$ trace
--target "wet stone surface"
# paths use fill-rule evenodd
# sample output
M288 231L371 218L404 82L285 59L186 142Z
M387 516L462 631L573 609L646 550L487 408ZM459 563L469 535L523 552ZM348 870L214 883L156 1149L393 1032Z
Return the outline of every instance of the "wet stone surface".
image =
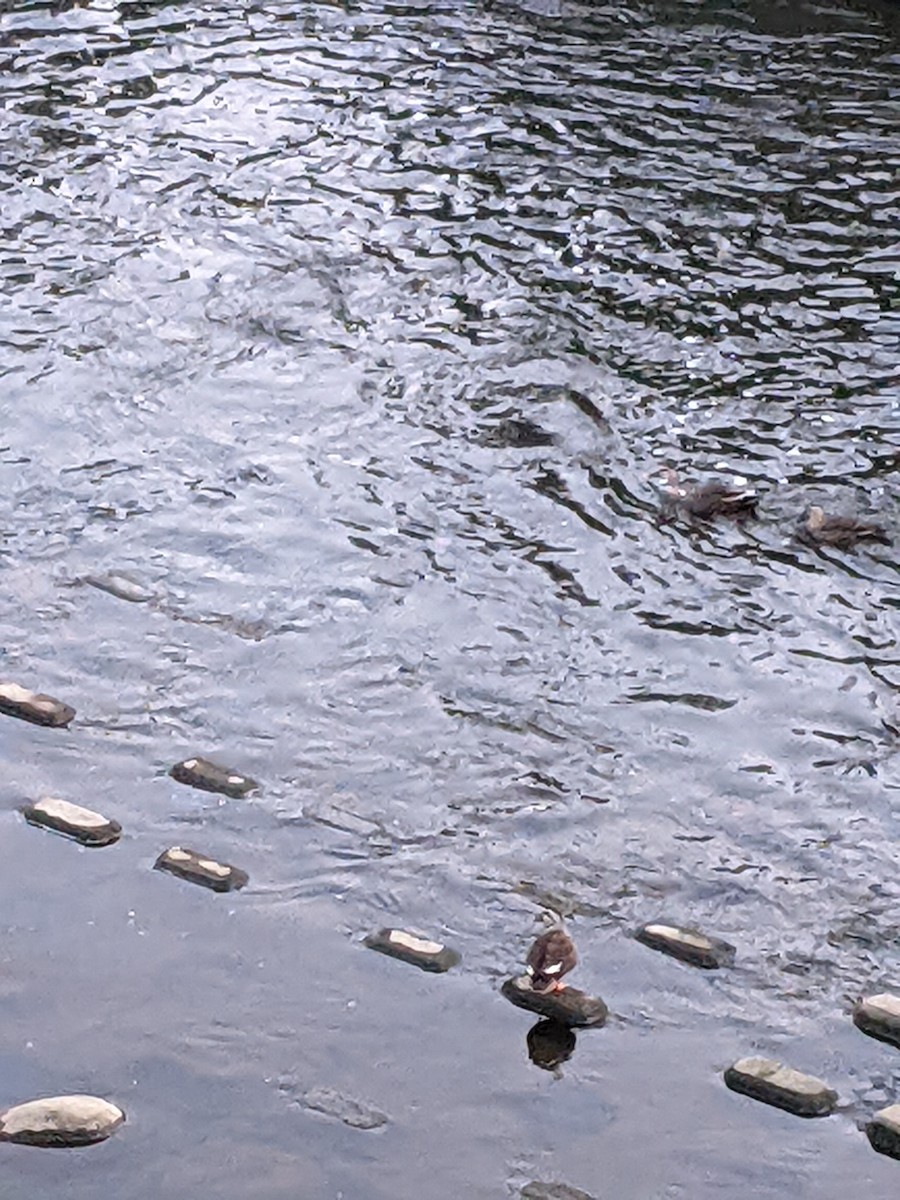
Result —
M837 1093L821 1080L784 1066L777 1061L761 1058L747 1058L738 1061L725 1072L724 1079L730 1089L803 1117L817 1117L829 1115L837 1105Z
M40 725L52 727L66 727L75 716L75 709L59 700L41 693L35 693L15 683L4 682L0 684L0 712Z
M877 1112L865 1127L866 1133L873 1148L878 1152L900 1160L900 1102L887 1107Z
M458 952L438 942L398 929L386 928L368 935L364 938L364 945L381 953L416 966L425 971L437 973L446 972L459 963L460 957Z
M0 1140L43 1147L73 1147L86 1145L105 1140L125 1121L124 1113L117 1107L104 1099L88 1095L74 1094L33 1100L12 1107L0 1114Z
M119 823L91 810L61 799L53 798L43 798L37 802L24 805L20 810L28 823L47 828L76 840L85 845L99 847L115 843L121 835L122 828Z
M205 791L224 794L233 798L239 798L259 788L258 782L251 778L205 759L197 757L185 760L174 765L169 773L176 781Z
M863 999L856 1004L853 1011L853 1019L856 1026L863 1032L870 1036L900 1048L900 996L884 993Z
M609 1014L608 1007L602 999L588 995L580 990L567 986L560 991L538 992L533 989L528 974L507 979L500 988L503 996L516 1006L572 1028L600 1027L605 1023Z
M641 943L692 965L706 969L713 969L732 966L736 951L734 946L720 939L710 937L697 930L684 928L658 923L651 923L641 927L634 936Z
M237 890L245 886L249 878L246 872L235 866L218 862L193 850L180 847L172 847L161 854L155 862L155 869L173 874L181 878L218 892L227 892Z

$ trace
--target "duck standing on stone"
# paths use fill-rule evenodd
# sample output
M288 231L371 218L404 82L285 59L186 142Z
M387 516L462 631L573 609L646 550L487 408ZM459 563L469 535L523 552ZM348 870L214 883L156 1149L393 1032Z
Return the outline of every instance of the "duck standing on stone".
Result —
M865 540L889 543L890 539L885 529L877 524L865 522L852 517L826 514L820 506L810 506L804 522L798 530L798 536L808 544L833 546L839 549L851 549L860 541Z
M652 477L665 495L669 507L679 510L699 520L711 520L718 516L741 517L755 515L759 495L751 488L744 486L729 486L718 481L690 486L680 483L677 473L670 468L665 468Z
M526 971L530 978L532 989L537 992L547 993L562 991L566 985L561 983L561 978L574 968L578 961L577 954L573 941L562 928L556 928L538 937L530 948L526 960Z

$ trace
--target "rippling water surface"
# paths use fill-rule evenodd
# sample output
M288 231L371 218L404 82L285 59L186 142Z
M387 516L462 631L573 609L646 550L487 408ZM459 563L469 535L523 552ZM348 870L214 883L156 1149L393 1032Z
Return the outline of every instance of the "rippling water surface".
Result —
M856 995L900 986L898 545L817 553L794 540L796 521L811 502L897 526L900 453L898 9L860 4L670 3L165 3L4 4L0 24L2 675L74 703L79 717L62 733L2 719L2 1104L56 1091L95 1091L124 1105L130 1122L106 1147L61 1156L4 1148L21 1194L140 1200L185 1193L261 1200L513 1197L530 1181L565 1182L599 1199L895 1197L900 1167L872 1153L855 1122L900 1096L896 1053L855 1033L847 1012ZM559 1079L527 1062L527 1019L496 994L550 910L566 916L583 959L575 981L607 998L617 1017L604 1032L583 1035ZM806 1123L725 1092L721 1069L751 1051L779 1057L838 1086L845 1108L827 1121ZM690 479L746 479L761 492L758 518L739 525L663 520L651 475L665 464ZM24 826L21 800L50 793L101 809L126 826L118 847L90 853ZM722 936L739 946L736 970L706 975L652 953L627 935L660 915ZM434 978L364 951L359 937L384 923L417 929L460 948L462 968ZM212 896L149 870L160 849L182 841L248 869L251 887L236 896ZM226 801L173 783L167 767L200 752L261 779L259 797ZM359 1109L388 1116L375 1130L345 1124Z

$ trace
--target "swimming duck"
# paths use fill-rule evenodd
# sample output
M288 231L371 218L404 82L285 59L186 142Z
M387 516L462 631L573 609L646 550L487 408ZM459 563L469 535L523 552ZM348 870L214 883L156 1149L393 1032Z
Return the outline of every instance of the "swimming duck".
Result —
M541 992L562 991L565 985L560 982L563 976L574 968L578 960L574 942L562 928L556 928L538 937L529 950L526 960L526 970L531 979L531 985L534 991Z
M798 536L807 543L832 546L842 549L850 549L862 540L867 540L888 543L890 539L885 529L877 524L865 522L852 517L826 514L820 506L810 506L804 522L798 531Z
M709 520L719 516L739 517L754 514L758 501L758 495L751 487L730 487L718 481L691 486L681 484L675 471L666 468L653 477L663 491L672 507L679 509L700 520Z

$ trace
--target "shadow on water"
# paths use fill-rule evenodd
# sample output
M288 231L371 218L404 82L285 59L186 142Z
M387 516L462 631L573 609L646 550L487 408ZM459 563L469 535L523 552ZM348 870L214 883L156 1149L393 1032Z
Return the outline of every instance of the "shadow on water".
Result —
M66 732L3 719L3 1103L61 1091L93 1091L121 1102L130 1121L107 1145L67 1156L3 1147L24 1192L149 1200L178 1188L232 1197L517 1195L657 1198L894 1196L897 1165L872 1153L852 1121L900 1097L893 1060L854 1031L846 1014L856 995L897 987L898 543L842 550L800 544L796 526L810 504L898 528L897 6L871 3L413 3L83 3L5 5L0 13L2 203L0 629L4 676L74 703L79 716ZM530 1030L496 992L548 910L570 918L585 980L622 1018L579 1041L543 1022ZM803 1124L723 1091L722 1068L755 1051L829 1078L847 1107L831 1120ZM759 511L746 522L665 520L651 478L662 467L755 488ZM17 806L50 793L118 818L126 832L117 847L89 852L23 825ZM652 953L627 935L660 915L722 936L739 948L735 970L701 973ZM463 966L438 978L365 952L360 936L387 923L420 930L461 950ZM150 870L161 849L183 842L250 872L243 892L219 897ZM261 794L237 801L179 786L166 771L188 755L205 755L262 781Z

